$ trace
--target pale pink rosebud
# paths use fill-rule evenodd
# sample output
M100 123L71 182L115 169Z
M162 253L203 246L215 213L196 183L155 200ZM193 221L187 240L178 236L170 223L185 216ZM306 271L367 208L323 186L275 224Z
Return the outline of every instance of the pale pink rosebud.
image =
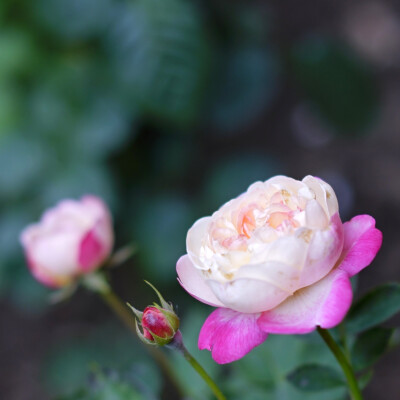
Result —
M71 283L80 276L93 271L102 265L109 256L112 249L114 238L111 216L107 207L101 199L88 194L79 200L66 199L44 213L38 223L30 225L24 229L20 236L20 240L23 247L28 265L34 277L43 284L55 288L65 286Z

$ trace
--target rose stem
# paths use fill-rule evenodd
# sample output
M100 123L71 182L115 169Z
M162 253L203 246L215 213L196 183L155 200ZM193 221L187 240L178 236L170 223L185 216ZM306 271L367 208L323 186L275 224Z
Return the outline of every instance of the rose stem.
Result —
M358 386L358 383L353 370L342 350L332 337L328 330L322 329L321 327L317 327L317 331L330 349L340 365L346 377L350 393L353 400L363 400L362 394Z
M82 282L86 288L98 294L119 319L134 333L135 337L137 336L136 330L135 319L131 311L126 305L113 291L103 274L98 273L92 273L92 274L85 276ZM159 366L172 384L181 398L185 397L184 391L180 383L173 372L166 356L160 349L152 346L146 346L140 342L141 345L148 351L158 364Z
M347 340L347 335L345 322L343 321L338 327L340 337L340 341L342 345L345 355L349 363L351 363L351 358Z
M178 330L173 340L167 347L174 349L181 353L184 357L207 384L210 388L218 400L226 400L226 398L222 392L214 381L199 363L190 353L184 345L181 332Z

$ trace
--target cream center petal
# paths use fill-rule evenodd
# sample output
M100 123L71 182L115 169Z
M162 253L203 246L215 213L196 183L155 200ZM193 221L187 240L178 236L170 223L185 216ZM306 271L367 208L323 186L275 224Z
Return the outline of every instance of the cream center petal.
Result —
M50 235L46 237L42 237L32 245L33 261L55 275L59 276L66 275L70 275L78 272L76 264L77 256L77 252L79 245L80 236L73 231L67 232L54 232Z
M228 282L234 279L235 274L243 265L260 263L275 257L280 252L286 263L291 258L290 264L295 264L301 272L305 260L309 242L313 234L313 228L320 228L328 222L322 207L317 204L316 196L311 188L300 182L294 184L290 181L290 190L278 184L268 185L257 183L252 191L248 196L243 195L226 204L212 216L207 234L203 239L198 255L204 270L204 275L222 282ZM292 247L271 251L271 245L281 238L293 237L294 243L303 243ZM312 215L311 229L305 229L310 221ZM298 250L299 246L306 249Z

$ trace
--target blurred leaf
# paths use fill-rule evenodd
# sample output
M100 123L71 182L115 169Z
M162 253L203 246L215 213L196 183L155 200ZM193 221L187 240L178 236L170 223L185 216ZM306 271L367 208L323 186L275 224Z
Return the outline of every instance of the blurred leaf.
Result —
M374 371L371 369L370 369L359 377L358 379L358 383L361 390L365 389L371 380L373 376Z
M138 254L142 261L146 274L142 276L149 280L165 283L173 281L176 279L175 265L179 257L185 253L185 240L187 231L193 221L192 217L192 213L188 203L180 196L171 194L166 196L160 194L156 196L142 197L142 199L135 199L134 215L132 221L133 240L138 242Z
M214 210L221 205L232 198L237 196L243 192L253 183L258 180L264 181L279 172L279 163L273 157L269 157L256 154L240 154L222 160L210 170L209 175L206 179L203 191L202 204L206 204L210 210Z
M276 57L266 46L241 45L238 47L229 49L226 53L220 55L220 63L218 72L213 80L215 89L209 106L211 110L211 121L216 127L225 131L232 131L243 128L263 112L276 93L278 76L278 69Z
M128 116L121 106L121 105L111 99L102 97L96 100L85 111L83 116L78 120L73 137L75 143L76 152L84 157L96 158L103 157L108 155L120 147L128 139L130 132L130 122ZM86 151L90 148L90 152Z
M10 82L6 83L1 83L0 86L0 140L1 140L8 135L19 126L20 120L22 116L21 93L18 87Z
M263 393L270 400L325 400L343 400L346 389L342 388L333 389L322 393L307 392L307 395L293 387L286 378L290 371L305 363L322 363L333 368L337 367L337 362L324 344L316 334L310 334L312 338L305 340L303 335L292 336L282 335L270 335L264 344L256 348L242 359L232 364L232 373L228 379L224 381L227 387L225 389L231 399L238 400L246 398L248 393L255 393L255 398Z
M34 217L29 209L27 205L23 207L19 206L14 208L8 207L7 212L2 214L0 218L0 294L7 293L7 298L21 311L28 314L36 314L45 310L48 305L48 300L49 290L39 283L31 276L23 256L23 250L19 240L19 236L24 227L31 223Z
M13 267L13 274L11 282L10 292L7 297L12 301L15 306L25 313L33 315L38 314L46 310L49 305L49 296L50 290L35 280L29 272L25 263L22 259L19 265L11 264Z
M33 10L35 12L39 22L59 38L68 41L73 40L86 39L90 38L104 30L113 15L113 7L114 2L110 0L38 0Z
M158 370L140 345L131 332L126 332L122 326L116 325L103 325L90 332L82 333L64 342L60 341L51 349L46 358L43 371L48 390L54 394L72 394L85 384L86 370L95 363L113 369L127 368L135 363L133 367L141 371L142 380L151 381L155 393L160 389L160 376ZM146 365L145 370L140 365ZM109 340L115 337L117 340Z
M193 122L197 118L200 108L203 88L208 68L208 47L199 12L193 3L180 0L139 0L120 9L120 14L116 20L110 35L108 46L115 59L120 85L132 94L140 103L144 112L152 116L177 124L185 124Z
M376 327L362 333L356 340L352 349L352 364L356 370L361 370L373 365L386 351L388 347L390 339L395 329L387 329L380 327Z
M181 178L187 174L187 169L181 166L190 166L193 156L196 151L195 145L192 136L174 135L170 134L164 135L157 139L152 145L154 152L152 163L156 168L155 173L154 173L163 183L168 185L172 180Z
M268 35L268 31L270 26L268 14L265 9L260 12L260 8L250 7L244 3L232 3L227 7L220 7L220 18L226 25L227 35L232 42L244 44L244 43L251 44L265 44L265 39Z
M19 236L24 227L31 223L34 216L31 213L27 206L23 207L7 207L7 212L1 213L0 218L0 260L7 262L17 258L22 262L22 247L19 241Z
M149 399L147 400L155 399L155 397L145 397L138 393L134 388L119 377L117 373L104 372L96 371L92 377L90 386L86 389L82 389L70 396L58 398L57 400L142 400Z
M396 283L388 283L375 288L364 296L352 306L346 320L346 328L351 333L357 333L384 322L395 314L400 311L400 285Z
M115 191L111 175L104 165L97 163L93 163L81 162L75 159L73 165L63 165L62 170L52 171L48 179L41 188L40 193L40 198L44 208L52 206L63 198L78 198L86 194L93 194L102 198L112 209L116 207Z
M31 90L27 95L27 114L30 127L35 129L42 140L57 139L67 130L69 132L71 122L76 115L66 93L54 83L40 80ZM65 140L69 140L69 136L66 136ZM65 81L69 81L68 76Z
M20 29L2 29L0 32L0 82L5 82L20 73L24 72L32 66L35 55L34 45L31 39L31 34Z
M43 175L51 160L51 154L42 143L25 137L22 134L3 139L0 143L0 185L1 189L0 200L10 200L18 196L22 196L30 188L36 185Z
M359 60L339 43L320 37L311 37L296 44L292 53L292 67L296 78L308 99L322 116L337 129L337 133L355 136L366 132L377 115L378 109L378 96L373 77Z
M287 377L290 383L294 385L298 389L304 391L321 391L339 387L341 386L345 386L346 384L341 375L337 371L330 367L314 364L310 364L299 367L290 373Z

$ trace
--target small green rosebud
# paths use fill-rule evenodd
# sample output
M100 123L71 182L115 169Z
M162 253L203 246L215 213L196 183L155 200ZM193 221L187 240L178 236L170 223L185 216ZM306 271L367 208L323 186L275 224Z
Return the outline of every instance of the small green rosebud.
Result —
M140 339L147 344L164 346L171 343L178 331L180 322L178 317L174 311L172 305L166 302L158 291L149 282L145 282L153 288L160 300L161 306L155 303L151 306L146 307L144 311L140 312L130 305L128 304L137 317L136 326L137 333ZM141 332L139 325L143 328Z

